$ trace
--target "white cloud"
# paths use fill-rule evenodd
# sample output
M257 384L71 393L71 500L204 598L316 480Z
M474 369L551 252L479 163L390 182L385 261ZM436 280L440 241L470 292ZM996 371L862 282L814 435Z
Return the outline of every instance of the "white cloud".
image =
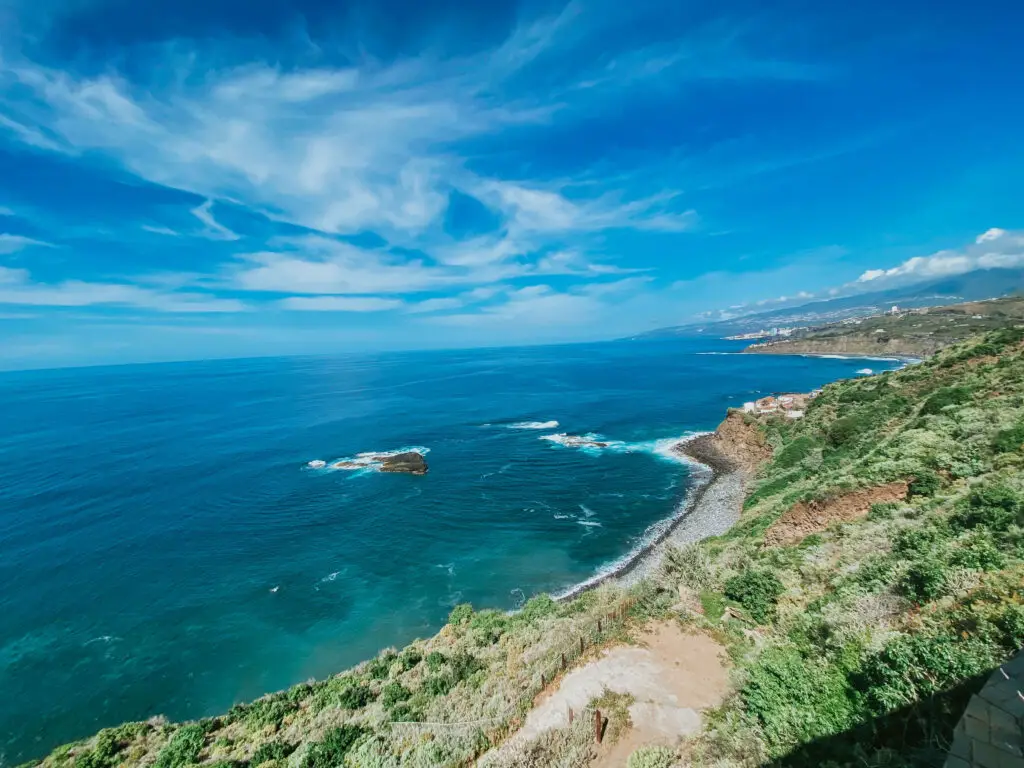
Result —
M607 193L596 198L569 199L565 194L566 189L557 187L547 189L510 182L489 181L474 189L474 193L504 211L514 224L515 229L522 232L548 232L595 231L604 229L625 228L679 232L692 229L696 222L696 213L691 210L673 210L677 193L660 194L628 201L621 200L619 195Z
M150 233L168 236L179 237L180 233L172 229L162 226L142 225L142 229Z
M33 282L28 270L0 268L0 304L59 307L114 306L130 306L160 312L183 313L214 313L243 311L247 309L244 303L235 299L219 298L192 292L173 292L153 290L126 283L110 283L69 280L56 283Z
M465 57L422 56L384 63L365 57L346 67L322 67L288 71L260 61L236 66L213 66L197 52L182 50L162 63L159 85L130 80L113 69L96 76L79 76L16 58L0 60L0 126L35 147L72 154L89 151L106 154L143 179L199 194L208 201L193 211L214 239L235 239L235 234L212 219L212 201L232 200L288 222L330 233L378 232L396 244L411 246L438 229L452 188L478 195L507 217L513 240L527 233L593 232L614 227L680 232L693 227L694 214L679 205L676 192L650 189L642 173L628 179L592 179L574 190L551 180L510 181L474 174L460 155L460 142L498 135L507 128L548 123L563 107L564 85L553 83L516 99L505 82L550 49L587 31L569 23L583 12L572 3L559 14L520 24L500 46ZM611 76L605 85L618 87L636 79L632 75L621 82Z
M55 247L50 243L19 235L0 233L0 255L11 254L29 247L34 246Z
M1007 234L1006 230L999 228L990 228L990 229L978 236L975 242L978 244L997 240Z
M465 304L464 300L454 297L447 297L445 298L433 298L424 300L410 306L407 311L417 314L445 311L461 308Z
M548 335L562 335L567 328L588 323L600 316L604 306L597 297L556 291L548 285L533 285L509 291L504 301L497 304L486 306L476 312L435 316L430 321L440 324L465 327L488 326L505 326L519 330L523 328L542 329Z
M315 296L317 297L290 297L280 301L279 305L285 309L292 310L325 312L376 312L400 308L403 304L401 300L373 297Z
M945 250L926 256L913 257L892 268L866 270L856 281L857 285L869 284L873 287L883 283L906 282L966 273L977 269L1002 268L1024 266L1024 234L993 228L978 236L973 243L956 250Z
M228 228L216 221L212 211L213 201L207 200L201 205L190 211L197 219L205 225L204 236L210 239L231 241L240 239L240 236Z

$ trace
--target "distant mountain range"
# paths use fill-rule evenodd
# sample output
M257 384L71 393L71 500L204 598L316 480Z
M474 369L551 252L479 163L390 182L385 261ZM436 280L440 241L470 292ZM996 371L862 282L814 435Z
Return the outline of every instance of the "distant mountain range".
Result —
M818 325L848 318L877 314L895 305L903 307L922 307L999 297L1024 292L1024 268L980 270L930 281L883 290L824 300L714 322L698 322L656 329L631 338L659 338L709 336L721 337L754 332L775 327Z

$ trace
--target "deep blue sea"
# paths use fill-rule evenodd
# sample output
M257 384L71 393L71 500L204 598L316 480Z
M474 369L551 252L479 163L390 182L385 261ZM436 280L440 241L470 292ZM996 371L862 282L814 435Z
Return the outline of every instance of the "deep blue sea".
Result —
M434 633L457 602L511 610L539 591L559 592L592 577L641 542L651 526L671 515L687 492L688 468L663 450L677 437L715 427L728 407L777 390L804 391L864 369L894 368L894 362L707 354L738 349L736 343L676 341L309 358L261 359L4 373L0 381L0 764L14 764L106 726L163 713L173 719L202 717L302 680L329 675L391 646ZM427 449L428 476L308 468L307 463L408 447ZM566 447L551 435L599 435L611 442L602 450Z

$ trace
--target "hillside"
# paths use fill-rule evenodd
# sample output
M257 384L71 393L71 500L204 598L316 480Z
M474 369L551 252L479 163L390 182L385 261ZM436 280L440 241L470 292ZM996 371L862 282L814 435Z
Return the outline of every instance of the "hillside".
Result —
M514 752L493 750L520 726L528 712L558 690L568 671L603 658L602 649L642 642L644 627L669 625L711 637L726 649L733 689L723 704L705 713L701 733L630 761L630 768L668 768L673 765L928 766L942 764L953 726L984 677L1024 643L1024 332L1011 328L968 340L904 370L826 386L802 418L760 420L733 414L761 436L771 455L751 483L740 522L725 535L667 553L660 571L626 592L608 585L561 604L539 595L515 615L458 606L441 632L324 681L312 681L206 720L182 725L156 720L124 725L54 751L39 763L50 768L249 766L304 768L471 765L481 754L490 766L603 766L589 717L521 741ZM609 742L631 731L625 702L609 693L595 703L609 714Z
M826 299L715 321L696 321L677 326L654 329L632 338L724 337L752 332L773 327L796 327L837 322L845 319L877 315L895 305L907 308L917 308L947 305L956 302L971 302L1006 296L1024 291L1024 268L992 268L900 287Z
M926 357L946 347L975 335L1024 322L1024 298L1013 297L980 302L972 302L914 310L896 315L881 315L796 331L790 338L754 344L743 350L749 353L772 354L825 354L912 357Z

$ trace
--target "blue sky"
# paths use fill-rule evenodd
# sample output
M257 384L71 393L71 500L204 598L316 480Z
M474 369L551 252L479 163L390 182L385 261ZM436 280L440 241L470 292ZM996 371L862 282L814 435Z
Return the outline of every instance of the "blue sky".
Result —
M986 266L1024 264L1022 192L1024 88L1018 40L1024 9L1015 2L709 3L666 2L484 3L441 1L355 3L260 0L0 0L0 366L7 368L247 355L591 340Z

